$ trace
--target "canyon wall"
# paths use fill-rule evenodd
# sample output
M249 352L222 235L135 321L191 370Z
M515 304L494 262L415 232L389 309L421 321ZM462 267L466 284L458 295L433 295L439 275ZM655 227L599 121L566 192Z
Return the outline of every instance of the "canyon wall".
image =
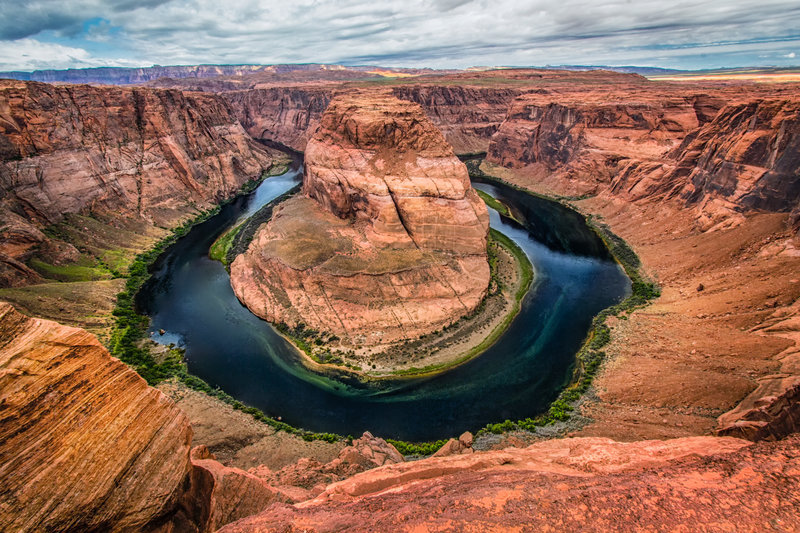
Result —
M25 284L33 276L23 263L37 247L60 247L64 253L76 255L63 244L53 244L39 231L42 227L59 222L69 213L80 213L108 219L135 218L157 226L172 226L182 219L233 195L247 180L259 177L275 156L250 138L234 117L225 101L214 95L182 93L174 90L128 89L114 87L56 86L38 83L0 81L0 204L2 211L0 254L3 285Z
M304 151L309 138L316 128L333 95L333 89L322 87L300 87L273 87L223 93L223 97L227 100L238 120L249 134L254 138L278 142L296 151Z
M270 321L295 326L302 324L331 333L359 346L380 344L416 337L442 328L475 309L485 294L490 279L486 251L488 227L488 210L470 185L466 169L419 106L383 95L361 95L336 98L330 105L306 150L303 195L278 206L271 221L258 230L247 251L231 264L231 279L235 293L254 313Z
M400 99L418 103L433 122L441 131L457 154L486 152L491 137L505 118L506 111L513 98L524 91L518 89L413 84L384 89L376 88L375 92L388 92ZM358 91L356 89L340 88L328 86L280 86L240 91L227 92L222 95L230 104L238 119L250 135L258 139L276 141L298 151L304 151L306 144L318 125L323 112L336 94Z
M557 184L557 189L575 194L606 194L629 201L679 199L687 205L696 206L701 227L707 229L719 223L730 223L732 214L755 210L782 212L796 210L800 199L800 181L797 176L800 111L798 99L758 99L740 103L742 93L727 98L703 94L669 97L654 90L647 93L631 93L628 98L617 96L618 103L604 97L589 97L524 95L514 101L505 120L492 139L487 158L490 162L512 169L523 169L534 182Z

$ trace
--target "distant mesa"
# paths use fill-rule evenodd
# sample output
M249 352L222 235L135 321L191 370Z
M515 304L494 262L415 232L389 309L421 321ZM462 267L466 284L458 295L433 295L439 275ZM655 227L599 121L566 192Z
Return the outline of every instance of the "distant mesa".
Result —
M379 345L417 337L441 329L474 310L486 294L490 276L487 254L488 210L470 185L467 169L418 105L386 95L349 94L332 100L307 146L302 194L278 205L270 222L258 229L250 245L231 265L231 280L236 295L253 312L264 319L294 327L301 325L336 335L348 342L362 346Z

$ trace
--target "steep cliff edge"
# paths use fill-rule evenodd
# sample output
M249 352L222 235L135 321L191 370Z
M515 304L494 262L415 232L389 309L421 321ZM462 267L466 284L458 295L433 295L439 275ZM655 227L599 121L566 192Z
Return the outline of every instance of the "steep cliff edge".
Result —
M62 221L68 214L81 214L112 222L127 218L158 226L171 226L181 219L232 195L249 179L257 178L274 158L269 151L252 140L232 115L226 103L217 96L165 90L78 86L54 86L40 83L1 81L0 86L0 204L4 212L0 253L7 257L4 279L5 285L24 284L31 276L19 268L39 246L51 246L38 229Z
M0 412L0 528L4 531L150 531L171 524L180 531L209 532L229 522L263 510L272 502L288 500L263 481L238 469L223 467L201 448L190 454L192 431L183 412L161 392L148 386L135 372L107 353L94 336L83 330L23 316L6 303L0 301L0 388L4 392Z
M800 164L800 102L796 99L758 99L741 103L746 94L726 95L730 102L719 96L688 94L682 97L668 96L656 89L632 92L625 98L626 89L612 99L601 95L521 96L514 101L505 120L492 139L487 158L491 162L511 169L524 169L532 180L577 194L604 194L630 201L658 201L675 198L697 208L700 223L706 230L721 222L731 223L731 214L757 210L784 212L796 210L800 199L800 181L796 175Z
M398 98L419 104L431 120L441 131L456 153L486 152L492 136L504 119L508 107L513 99L525 91L521 89L499 87L495 88L461 86L457 85L415 84L375 90L385 92ZM326 85L259 87L249 90L225 92L219 95L226 100L247 132L255 138L279 142L297 151L304 151L307 143L319 124L322 115L334 95L358 92L354 88Z
M182 485L190 470L189 453L191 430L184 415L161 393L147 386L144 380L118 360L112 358L94 337L85 331L23 316L6 303L0 303L0 385L4 399L0 407L0 481L0 529L22 531L135 530L166 516L177 504L182 492Z
M256 314L268 320L294 326L302 324L331 333L356 345L374 345L416 337L442 328L475 309L485 294L490 280L487 256L488 211L469 183L467 171L419 106L382 95L346 96L332 101L306 151L303 196L291 199L277 208L271 221L258 230L248 250L231 264L231 282L238 297Z
M633 90L624 87L611 97L599 91L541 95L531 94L521 96L512 103L505 119L492 139L487 156L489 161L508 168L526 167L540 179L568 180L578 192L595 192L600 184L607 187L621 165L633 161L640 163L662 160L670 150L678 146L687 134L709 120L722 105L721 99L707 96L671 96L656 90Z

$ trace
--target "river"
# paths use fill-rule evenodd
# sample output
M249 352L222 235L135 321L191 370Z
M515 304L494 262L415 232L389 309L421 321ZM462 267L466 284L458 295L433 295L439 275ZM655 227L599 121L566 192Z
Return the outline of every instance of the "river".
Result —
M266 323L242 306L231 290L229 276L221 263L208 259L208 248L224 230L300 182L303 169L296 164L287 174L266 179L254 192L223 207L219 214L199 225L165 251L153 267L152 277L135 298L138 309L152 318L150 330L157 341L184 347L189 371L241 401L293 425L314 431L358 435L367 429L379 436L414 441L439 439L478 429L488 423L528 417L544 411L571 377L576 355L596 313L624 299L630 292L630 281L580 215L558 203L529 195L501 184L473 182L475 186L506 202L523 225L490 210L491 225L514 240L527 254L535 268L535 279L519 313L505 334L483 354L463 365L433 377L382 381L379 387L347 383L308 371L300 364L293 348Z

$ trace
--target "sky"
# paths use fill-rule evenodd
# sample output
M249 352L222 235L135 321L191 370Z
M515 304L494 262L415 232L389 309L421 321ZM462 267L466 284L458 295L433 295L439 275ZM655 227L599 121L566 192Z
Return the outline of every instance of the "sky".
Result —
M689 69L747 66L800 66L800 0L612 0L369 0L111 0L0 0L0 71L150 65L323 63L440 68L464 68L472 66L631 65Z

